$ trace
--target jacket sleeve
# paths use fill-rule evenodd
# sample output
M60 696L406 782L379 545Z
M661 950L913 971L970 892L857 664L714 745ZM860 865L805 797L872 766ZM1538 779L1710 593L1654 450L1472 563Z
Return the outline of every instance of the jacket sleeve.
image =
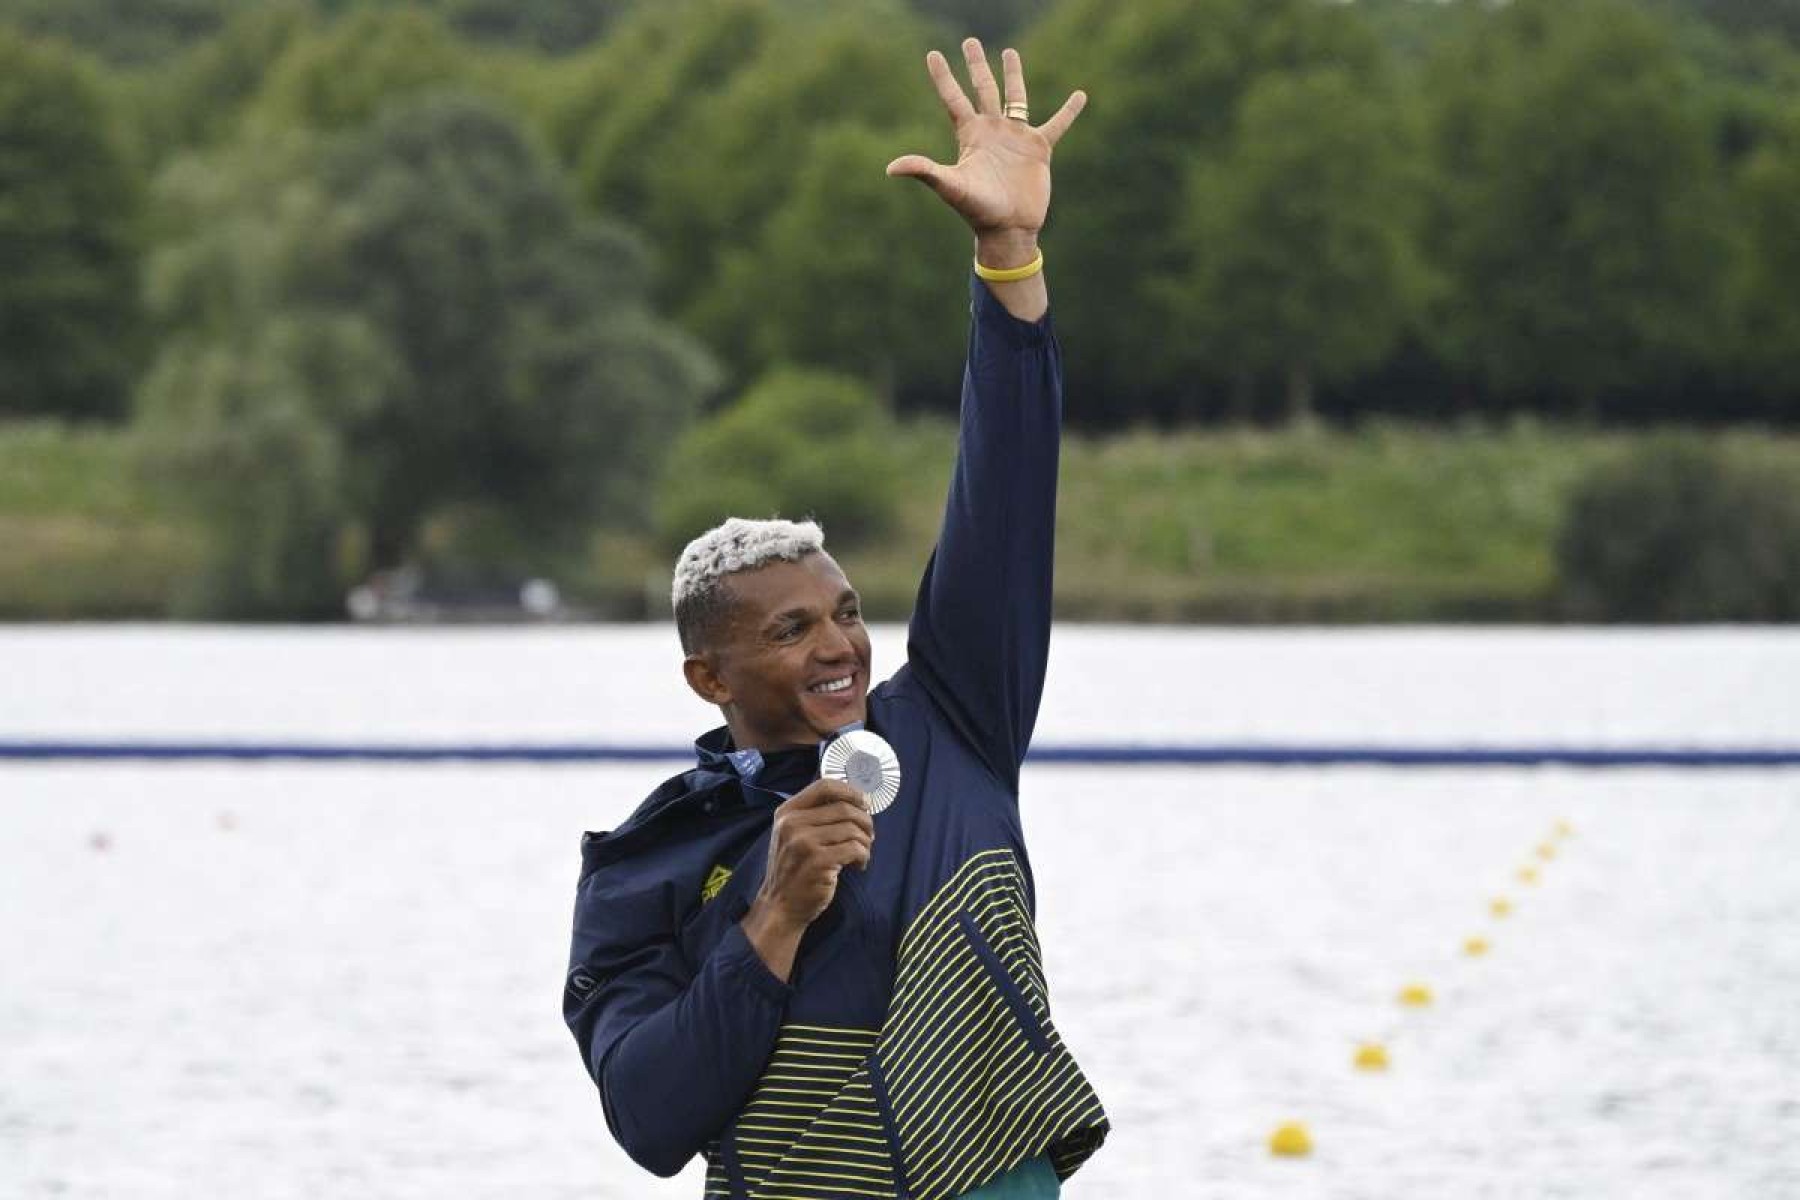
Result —
M908 657L924 688L1001 782L1016 792L1019 767L1029 743L1043 689L1051 624L1055 511L1062 401L1061 357L1049 314L1034 324L1012 317L979 279L972 277L972 327L962 390L958 448L939 539L923 575L909 629Z
M734 919L713 951L699 964L688 964L675 935L674 886L665 882L625 888L605 881L606 871L586 877L578 890L570 970L564 996L564 1015L601 1094L607 1124L631 1159L660 1176L673 1176L725 1128L747 1101L775 1043L790 988L769 971Z

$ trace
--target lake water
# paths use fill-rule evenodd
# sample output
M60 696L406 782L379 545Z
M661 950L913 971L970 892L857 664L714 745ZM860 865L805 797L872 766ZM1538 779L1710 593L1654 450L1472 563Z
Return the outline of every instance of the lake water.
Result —
M1064 1195L1126 1200L1178 1197L1800 1197L1800 771L1221 769L1028 767L1023 797L1057 1024L1107 1102L1116 1132ZM698 1171L667 1182L641 1173L613 1145L558 1011L579 831L615 824L674 764L620 766L0 765L0 1198L698 1197ZM1059 628L1039 740L1753 746L1800 745L1800 634L1792 631L1285 631ZM391 630L0 628L0 737L682 742L712 720L680 685L667 629ZM1304 1160L1271 1157L1268 1134L1288 1119L1307 1123L1316 1151ZM1390 1051L1387 1074L1353 1071L1353 1048L1376 1038ZM1394 994L1414 980L1436 991L1430 1009L1401 1009ZM900 630L876 630L878 675L903 651Z

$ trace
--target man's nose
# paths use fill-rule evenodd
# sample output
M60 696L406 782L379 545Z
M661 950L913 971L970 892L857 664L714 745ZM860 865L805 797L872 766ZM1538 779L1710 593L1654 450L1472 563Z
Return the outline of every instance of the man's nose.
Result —
M826 623L827 632L816 644L816 655L822 659L832 661L855 656L855 645L847 633L836 621Z

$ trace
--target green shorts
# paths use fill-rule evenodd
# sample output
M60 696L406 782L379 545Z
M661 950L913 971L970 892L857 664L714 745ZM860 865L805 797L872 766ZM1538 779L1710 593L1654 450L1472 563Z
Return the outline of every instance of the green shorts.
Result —
M1060 1182L1048 1159L1040 1156L1023 1162L1007 1172L973 1191L964 1194L961 1200L1056 1200L1060 1195Z

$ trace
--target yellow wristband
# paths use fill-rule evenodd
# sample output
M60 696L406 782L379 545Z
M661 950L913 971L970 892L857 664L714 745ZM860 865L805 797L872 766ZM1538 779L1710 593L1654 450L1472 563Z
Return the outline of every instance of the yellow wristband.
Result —
M974 272L979 278L991 282L1017 282L1031 277L1041 272L1044 266L1044 257L1041 248L1032 262L1020 267L1003 269L986 267L977 260L974 263Z

